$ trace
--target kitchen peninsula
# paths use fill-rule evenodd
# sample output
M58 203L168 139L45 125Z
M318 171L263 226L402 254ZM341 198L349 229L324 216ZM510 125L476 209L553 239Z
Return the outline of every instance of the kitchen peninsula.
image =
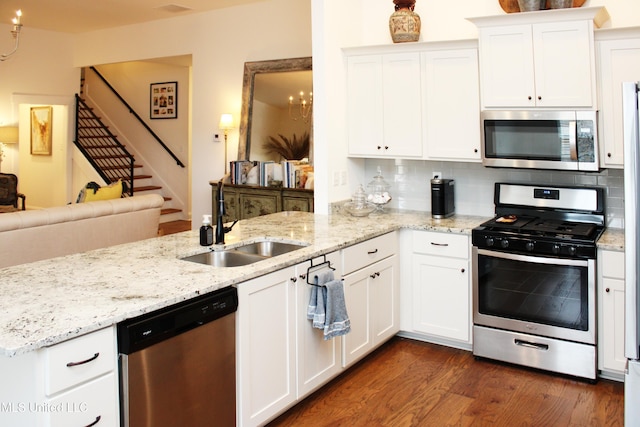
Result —
M427 212L389 211L364 218L358 218L339 213L324 215L300 212L283 212L240 221L226 237L226 247L231 248L237 245L267 238L285 242L303 242L309 245L289 253L238 268L216 268L179 259L209 250L199 245L197 231L190 231L43 261L2 269L0 303L4 310L0 317L0 374L6 379L0 391L0 401L13 403L19 412L21 402L30 399L36 402L43 393L52 405L60 400L69 404L88 401L91 408L93 396L114 417L118 393L115 363L117 353L113 326L119 322L228 286L241 284L238 289L246 290L262 278L293 267L312 259L339 251L343 254L362 243L387 237L391 232L402 229L401 235L440 236L451 241L467 243L472 229L488 218L458 215L445 219L436 220ZM100 351L102 359L110 363L84 382L66 383L49 372L59 349L96 336L104 346ZM411 270L411 249L400 240L397 252L403 274ZM467 245L454 247L466 256L471 248ZM18 417L33 415L14 412L0 414ZM410 310L403 296L400 311ZM617 246L616 239L610 239L609 250ZM17 389L24 400L14 402ZM464 329L469 331L469 321L463 319ZM36 392L23 393L30 387L37 388ZM273 411L276 413L292 403L288 403ZM391 248L382 247L383 252L395 251ZM241 396L238 405L247 403ZM358 307L349 315L357 316ZM345 255L345 260L358 258ZM469 307L466 301L461 309ZM462 337L459 342L471 339ZM469 319L468 309L464 314Z

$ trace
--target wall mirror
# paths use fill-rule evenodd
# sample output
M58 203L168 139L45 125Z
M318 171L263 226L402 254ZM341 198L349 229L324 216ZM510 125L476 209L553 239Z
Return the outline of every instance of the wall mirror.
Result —
M297 58L252 62L246 62L244 68L242 104L239 132L238 159L267 161L272 160L278 162L290 156L277 152L273 148L295 143L296 146L304 145L304 139L308 138L308 150L300 149L294 151L306 151L306 156L312 161L313 146L312 125L312 57Z

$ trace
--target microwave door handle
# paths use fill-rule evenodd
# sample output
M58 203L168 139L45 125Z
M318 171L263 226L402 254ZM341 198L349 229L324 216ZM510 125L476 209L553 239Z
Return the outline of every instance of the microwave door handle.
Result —
M578 161L577 142L577 120L570 120L568 123L569 138L570 158L573 161Z

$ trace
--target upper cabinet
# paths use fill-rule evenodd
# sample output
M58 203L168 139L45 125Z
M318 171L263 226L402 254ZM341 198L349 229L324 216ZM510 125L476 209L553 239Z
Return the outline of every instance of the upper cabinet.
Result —
M377 54L350 56L347 60L348 108L349 132L349 154L353 156L376 157L381 156L419 158L422 154L421 91L421 74L420 55L414 52L402 53Z
M623 158L623 139L622 82L640 81L640 27L632 28L599 31L596 35L596 41L598 57L598 85L600 105L599 117L600 123L599 127L601 131L600 140L601 151L600 156L601 168L622 168L624 163Z
M378 157L420 159L427 160L480 161L480 148L479 119L480 115L477 41L453 41L449 42L417 43L366 47L345 49L347 82L347 99L349 155L353 157Z
M609 19L604 7L592 7L532 12L470 19L479 28L479 55L481 90L481 100L483 108L597 108L596 95L594 37L594 28Z

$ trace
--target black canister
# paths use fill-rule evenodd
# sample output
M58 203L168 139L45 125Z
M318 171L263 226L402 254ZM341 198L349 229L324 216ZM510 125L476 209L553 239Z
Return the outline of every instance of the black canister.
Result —
M454 196L454 179L445 179L435 178L431 180L431 191L432 217L437 219L444 218L454 215L455 211Z

